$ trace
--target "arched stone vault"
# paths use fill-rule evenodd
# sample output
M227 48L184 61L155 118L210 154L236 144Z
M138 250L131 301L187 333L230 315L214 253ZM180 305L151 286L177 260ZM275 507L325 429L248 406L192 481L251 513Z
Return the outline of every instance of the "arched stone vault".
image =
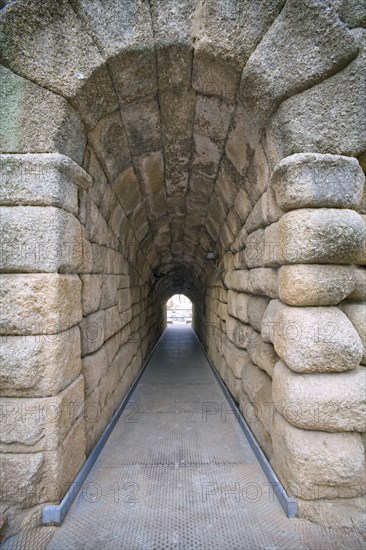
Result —
M306 0L220 1L49 0L45 2L19 0L7 3L1 12L1 127L2 317L2 391L7 420L3 442L4 502L13 532L24 522L35 523L45 502L56 501L64 494L163 330L162 304L175 292L184 292L195 305L194 327L216 368L227 385L288 492L298 498L300 515L328 524L357 522L362 505L364 450L360 433L365 431L362 415L365 356L362 351L365 284L365 238L363 193L366 140L365 123L365 12L360 2ZM28 412L39 406L45 412L43 423L20 422L23 405ZM204 257L208 250L217 254L217 269ZM51 406L60 412L56 423L46 418ZM249 409L255 405L260 412L254 422ZM65 417L66 404L74 403L73 414Z

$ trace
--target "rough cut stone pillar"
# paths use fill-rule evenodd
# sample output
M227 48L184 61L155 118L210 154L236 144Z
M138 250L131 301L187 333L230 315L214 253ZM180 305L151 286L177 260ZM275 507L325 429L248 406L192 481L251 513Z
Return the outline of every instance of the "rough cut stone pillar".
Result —
M275 365L272 384L275 413L271 430L273 446L272 464L288 491L298 498L300 514L329 524L334 520L335 510L341 506L357 506L358 500L364 493L365 457L361 434L366 431L365 416L365 370L362 366L364 329L359 325L364 305L351 299L357 286L356 300L365 299L365 295L361 296L354 264L364 264L363 252L366 236L364 219L355 211L360 203L364 185L364 176L356 159L334 155L309 154L294 154L282 160L275 168L271 181L278 204L285 213L267 234L268 242L275 234L278 240L277 259L282 265L278 274L278 292L280 300L271 302L264 315L262 333L270 341L281 360ZM354 513L354 521L361 521L360 516ZM313 507L309 505L309 501L316 501Z
M2 237L0 255L0 299L2 304L0 322L0 383L2 428L0 441L2 498L12 529L17 530L22 522L38 522L41 508L47 502L56 502L61 499L85 460L84 379L81 374L80 339L79 324L82 318L81 295L81 282L77 272L83 262L83 233L78 217L78 187L90 187L91 179L75 162L60 154L8 154L0 156L0 229Z

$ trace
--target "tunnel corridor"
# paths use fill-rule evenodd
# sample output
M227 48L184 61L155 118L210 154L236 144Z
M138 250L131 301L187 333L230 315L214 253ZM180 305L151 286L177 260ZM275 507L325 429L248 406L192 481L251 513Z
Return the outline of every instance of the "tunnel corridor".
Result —
M362 529L364 504L365 436L365 242L366 92L365 11L357 2L312 0L190 0L183 2L172 0L21 0L5 2L0 12L1 62L0 194L1 254L1 403L4 421L1 443L2 507L8 536L40 524L43 507L60 502L132 386L146 360L167 327L166 303L174 294L185 294L192 302L192 329L214 368L240 410L289 497L297 500L299 517L326 526Z

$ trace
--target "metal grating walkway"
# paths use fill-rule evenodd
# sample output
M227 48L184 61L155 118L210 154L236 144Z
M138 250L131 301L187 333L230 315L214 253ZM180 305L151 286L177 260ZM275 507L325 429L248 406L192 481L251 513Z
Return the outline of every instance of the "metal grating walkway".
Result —
M43 546L39 540L36 546L20 536L11 538L2 546L7 549L88 550L169 550L292 549L351 549L364 548L359 534L321 528L303 520L287 519L238 423L229 411L229 406L199 343L192 330L185 326L174 325L168 328L149 362L140 381L93 468L62 526L56 529L43 528L46 537ZM204 410L215 411L222 409L223 413L203 414Z

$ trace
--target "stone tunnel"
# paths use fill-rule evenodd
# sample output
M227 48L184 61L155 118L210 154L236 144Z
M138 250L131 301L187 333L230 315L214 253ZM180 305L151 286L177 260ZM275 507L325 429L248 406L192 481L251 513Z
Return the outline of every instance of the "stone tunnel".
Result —
M173 294L184 293L193 303L193 327L218 374L223 380L288 494L297 499L299 516L326 525L360 526L364 507L365 471L365 254L366 80L364 3L352 0L149 0L17 0L2 3L0 30L2 43L0 156L1 242L1 393L3 425L1 440L2 510L8 519L8 533L40 523L42 507L63 497L167 325L165 304Z

